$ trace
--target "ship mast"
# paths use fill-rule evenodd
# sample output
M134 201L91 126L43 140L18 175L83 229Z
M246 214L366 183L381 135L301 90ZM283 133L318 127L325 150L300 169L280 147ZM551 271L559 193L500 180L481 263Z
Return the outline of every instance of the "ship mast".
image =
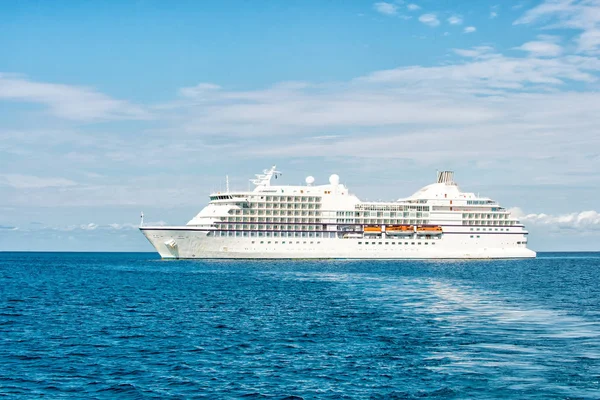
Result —
M255 174L256 178L255 179L251 179L250 182L251 182L258 187L262 186L266 187L270 186L270 181L273 176L277 177L278 176L282 173L276 170L276 166L274 164L269 170L265 170L264 169L263 174Z

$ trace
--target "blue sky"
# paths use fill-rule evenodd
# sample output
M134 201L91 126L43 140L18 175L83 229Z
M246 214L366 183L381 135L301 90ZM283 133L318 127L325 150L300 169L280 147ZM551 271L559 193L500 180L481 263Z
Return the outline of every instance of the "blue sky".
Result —
M251 175L275 163L284 173L283 182L296 184L311 174L323 183L334 172L361 198L390 200L406 196L434 179L436 169L454 169L461 188L494 198L520 215L531 232L530 243L535 250L600 250L599 171L600 163L600 0L484 1L270 1L141 1L5 2L0 7L0 250L152 250L135 228L142 209L148 221L183 225L205 205L209 191L222 187L227 173L234 188L247 189Z

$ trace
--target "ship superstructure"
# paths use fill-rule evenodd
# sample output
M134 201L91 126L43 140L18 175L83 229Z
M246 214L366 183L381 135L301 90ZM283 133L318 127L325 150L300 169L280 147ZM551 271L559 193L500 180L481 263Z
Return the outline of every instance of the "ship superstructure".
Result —
M314 177L306 177L306 184L301 186L273 185L272 180L280 175L275 166L250 180L256 186L252 192L227 191L210 194L210 203L184 226L141 226L140 229L163 258L300 258L401 259L533 258L537 253L527 248L527 232L522 224L494 200L461 191L454 181L452 171L438 172L436 182L424 187L409 197L390 202L365 202L350 193L337 174L331 175L328 184L314 185Z

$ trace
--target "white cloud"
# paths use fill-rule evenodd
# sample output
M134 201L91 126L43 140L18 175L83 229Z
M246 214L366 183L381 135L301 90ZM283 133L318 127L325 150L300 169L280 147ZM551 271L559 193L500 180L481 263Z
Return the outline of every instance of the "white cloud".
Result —
M475 58L480 58L484 57L488 55L492 55L494 49L489 46L477 46L470 49L452 49L454 53L464 57Z
M540 22L550 22L549 28L569 28L578 30L583 32L576 39L579 52L588 53L593 53L600 52L600 7L600 1L596 0L546 0L537 6L529 10L521 17L514 22L514 24L528 24Z
M198 85L191 87L186 87L179 90L179 95L186 97L192 97L197 98L209 95L222 88L218 85L207 83L199 83Z
M491 11L489 16L491 20L492 19L496 19L494 18L498 17L498 13L494 11Z
M53 187L65 187L74 186L77 184L70 180L64 178L48 177L44 178L30 175L12 174L0 174L0 186L7 186L19 189L35 189Z
M415 4L411 3L412 4L408 4L407 7L408 10L413 11L419 10L421 7Z
M531 55L539 57L554 57L560 55L562 52L562 47L558 44L546 41L531 41L524 44L516 48L530 53Z
M387 15L395 15L397 14L398 6L394 4L386 2L378 2L373 4L373 6L376 11L382 14Z
M58 117L73 120L107 120L130 119L150 119L150 114L142 108L125 101L115 99L89 88L59 84L35 82L19 76L3 74L0 73L0 100L5 100L44 104L50 109L51 113Z
M108 224L108 227L112 229L118 230L131 229L138 229L138 225L133 224L129 223L125 223L121 224L117 223L111 223L113 224ZM157 225L152 225L155 226Z
M434 27L439 26L440 22L435 14L424 14L419 17L419 21L429 26Z
M597 52L600 48L600 27L595 29L591 29L587 30L580 35L578 39L578 46L581 51L586 52Z
M537 225L541 226L550 227L561 230L578 230L582 233L593 230L596 231L600 231L600 213L594 210L586 211L555 215L551 215L543 213L537 213L525 214L521 209L515 208L510 211L516 216L525 224Z
M230 154L265 158L314 156L407 159L419 163L438 163L459 158L466 161L478 159L495 160L523 157L522 162L528 165L529 149L535 146L537 155L553 160L547 166L551 169L559 165L557 158L572 163L573 155L587 168L600 167L600 158L595 158L592 143L599 143L600 114L595 106L600 100L600 93L562 93L558 90L568 81L577 81L583 84L595 82L600 66L600 61L592 57L562 56L550 59L535 57L508 57L493 51L492 47L480 46L470 49L454 49L455 53L467 59L458 63L432 67L413 66L380 71L349 81L328 84L277 85L271 88L248 92L233 92L222 89L211 103L189 109L192 120L187 120L186 131L194 135L212 135L216 132L231 138L231 143L249 140L226 150ZM574 129L582 135L578 141L571 140ZM257 141L257 133L270 139ZM323 136L334 137L327 140L317 139ZM470 146L456 146L467 142Z
M463 19L462 17L457 15L453 15L447 19L448 23L452 25L459 25L463 23Z
M73 231L114 231L137 230L139 226L131 223L121 223L99 224L91 222L86 224L67 225L57 226L50 226L42 225L29 230L41 230L64 231L70 232ZM163 220L155 223L144 223L148 226L164 226L165 224Z
M465 27L463 31L465 33L472 33L476 31L476 28L473 26L467 26L469 27Z
M80 225L80 229L83 230L96 230L98 227L98 225L94 223L90 223L86 225Z

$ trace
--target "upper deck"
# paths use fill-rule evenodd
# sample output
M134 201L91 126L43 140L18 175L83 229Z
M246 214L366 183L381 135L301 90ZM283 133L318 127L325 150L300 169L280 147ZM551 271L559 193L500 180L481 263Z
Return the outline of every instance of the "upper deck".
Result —
M334 174L330 178L328 184L314 186L314 178L308 177L304 186L281 185L271 184L282 174L273 167L250 181L256 185L253 191L218 192L210 195L210 204L191 220L187 225L204 225L225 224L243 228L247 224L252 229L259 229L261 225L288 228L293 224L307 224L309 229L319 229L319 224L444 224L508 226L518 225L519 221L511 216L510 212L491 199L477 196L473 193L462 192L453 179L453 173L449 171L439 172L437 181L420 189L411 196L388 202L378 202L362 201L350 192L346 186L340 183L340 177Z

